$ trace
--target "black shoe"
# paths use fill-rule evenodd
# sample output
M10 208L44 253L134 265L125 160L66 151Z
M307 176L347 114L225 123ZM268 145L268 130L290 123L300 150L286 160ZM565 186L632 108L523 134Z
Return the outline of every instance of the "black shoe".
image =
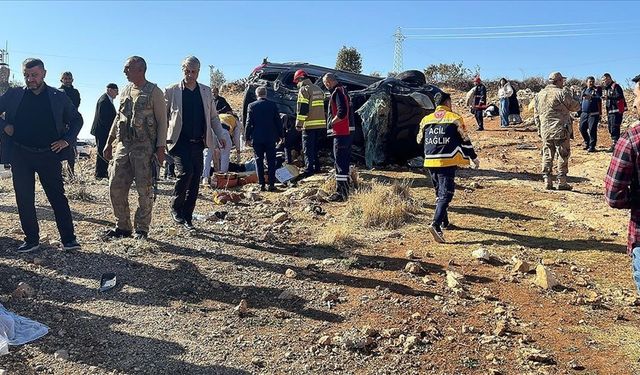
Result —
M477 126L476 131L484 131L484 128L482 127L478 127Z
M439 227L434 224L429 225L429 230L433 237L436 242L441 243L445 243L445 240L444 235L442 231Z
M109 239L126 238L131 237L131 231L127 231L119 229L120 228L116 228L114 229L110 229L106 231L103 235L103 239Z
M596 149L594 148L588 148L587 152L591 153L595 153L596 151Z
M148 233L144 231L136 230L134 234L134 239L139 240L146 240L148 237Z
M19 253L25 253L33 251L39 249L40 245L38 242L25 242L15 250Z
M187 230L191 231L196 229L192 222L187 220L186 219L183 225Z
M612 153L614 151L615 147L613 144L607 151L607 152Z
M269 185L268 189L266 189L270 192L276 192L279 190L273 185Z
M184 224L185 220L185 219L180 216L175 210L171 210L171 214L173 221L179 224Z
M81 248L80 244L74 238L74 240L63 243L63 245L62 249L67 251L72 250L76 250Z
M264 192L268 190L266 188L265 185L261 185L260 187L260 191Z
M340 194L336 192L337 193L334 193L326 199L328 200L326 201L333 202L344 202L345 200L345 199L342 194Z
M441 229L445 230L450 228L451 226L451 224L447 221L448 222L443 222L441 226Z

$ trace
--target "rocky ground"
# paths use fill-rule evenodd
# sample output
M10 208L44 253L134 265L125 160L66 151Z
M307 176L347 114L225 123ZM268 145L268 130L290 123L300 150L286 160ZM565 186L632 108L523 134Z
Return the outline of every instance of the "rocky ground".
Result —
M167 374L632 374L640 373L640 309L630 277L630 261L625 252L627 212L608 209L602 198L602 182L609 160L606 128L601 129L599 152L590 155L575 146L571 162L572 192L544 191L539 174L539 143L535 133L500 129L495 118L484 132L470 132L482 162L480 170L461 170L449 218L456 227L446 231L447 245L436 244L426 230L435 206L431 183L420 171L397 167L382 171L360 171L361 186L410 183L410 214L399 228L364 227L361 210L352 203L325 203L326 176L305 181L296 188L276 193L258 193L253 185L236 190L244 195L238 204L214 205L212 189L203 189L196 211L200 216L195 234L173 224L167 210L172 181L162 181L149 240L144 243L129 239L101 242L98 234L112 224L106 182L90 180L90 162L80 161L83 178L67 187L82 251L60 252L52 212L41 189L36 196L45 248L26 256L13 252L22 239L10 180L0 180L0 302L10 310L48 325L51 333L0 358L0 368L9 374ZM105 293L96 292L101 273L116 272L119 286ZM224 221L211 214L227 211Z

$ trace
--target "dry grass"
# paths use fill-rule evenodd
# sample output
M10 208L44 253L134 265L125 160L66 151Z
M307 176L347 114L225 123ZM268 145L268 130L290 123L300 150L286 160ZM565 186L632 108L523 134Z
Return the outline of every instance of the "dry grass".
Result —
M92 202L97 201L97 197L91 193L91 182L93 178L93 170L91 167L95 164L95 159L89 159L85 160L77 160L75 168L77 172L73 175L67 166L63 167L63 173L65 176L66 181L65 185L66 193L68 199L86 202Z
M324 229L322 234L318 238L318 244L321 245L329 246L341 249L359 246L360 243L353 234L355 230L344 222L340 224L330 224Z
M389 184L375 181L363 187L350 197L349 202L349 209L351 214L359 218L362 226L369 227L378 227L388 229L395 229L402 226L411 219L412 214L417 213L419 209L411 194L409 181L405 181Z

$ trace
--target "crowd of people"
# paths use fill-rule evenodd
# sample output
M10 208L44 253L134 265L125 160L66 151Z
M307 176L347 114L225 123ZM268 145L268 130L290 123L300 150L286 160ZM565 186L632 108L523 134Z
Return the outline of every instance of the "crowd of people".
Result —
M195 56L189 56L181 63L182 75L179 81L163 90L146 79L146 62L142 57L132 56L126 60L123 71L129 83L121 92L116 84L110 83L97 103L91 134L95 136L98 152L95 169L95 179L108 178L110 199L116 225L105 232L104 239L131 237L142 240L148 238L155 196L154 182L165 159L170 159L175 175L175 183L171 198L171 217L178 224L194 231L193 217L200 185L208 182L211 171L228 172L232 147L239 152L245 144L253 148L259 186L262 191L276 191L277 147L284 147L288 156L287 131L300 132L304 157L304 168L299 179L320 173L319 143L326 133L332 137L336 192L329 197L329 201L343 201L349 198L352 135L355 123L348 93L335 74L327 72L321 81L330 94L326 111L324 91L302 70L295 71L294 81L298 86L295 128L288 129L275 103L268 100L266 86L255 89L257 100L248 105L245 115L246 130L227 101L215 89L198 82L201 64ZM64 191L62 161L68 161L72 173L76 140L84 121L78 110L80 95L74 86L71 72L62 73L60 90L45 84L46 71L42 59L29 58L22 63L25 88L0 87L0 128L2 132L1 163L10 163L18 213L25 237L17 252L29 252L40 248L39 228L35 206L35 177L36 173L54 212L63 250L79 249L69 204ZM621 135L620 125L627 106L622 89L606 72L602 77L601 86L596 86L594 77L587 77L584 87L579 93L565 86L565 77L558 71L548 76L548 84L534 97L533 115L542 143L542 175L546 189L571 190L567 177L574 117L577 113L586 151L595 152L598 124L604 111L607 115L613 155L605 182L607 202L613 207L631 209L629 228L629 252L633 258L634 279L640 289L640 210L638 204L640 161L640 127L633 126ZM436 242L446 243L444 232L449 226L448 207L454 196L456 169L461 166L479 167L480 162L471 142L462 116L454 111L450 94L439 91L434 97L435 110L420 121L416 142L424 148L424 166L432 180L436 198L436 206L429 230ZM499 83L500 127L506 127L521 121L516 92L504 77ZM467 93L467 103L474 115L479 131L485 130L483 120L487 108L487 89L476 76L473 89ZM128 198L134 181L139 204L132 221ZM640 79L634 78L635 108L640 108ZM551 176L555 158L557 162L557 186ZM0 78L6 76L8 66L0 66ZM117 106L113 101L119 95Z

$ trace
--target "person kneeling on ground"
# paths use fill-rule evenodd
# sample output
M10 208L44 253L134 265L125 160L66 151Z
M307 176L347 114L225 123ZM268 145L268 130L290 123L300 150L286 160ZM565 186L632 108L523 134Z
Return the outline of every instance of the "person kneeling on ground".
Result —
M442 230L449 226L447 209L453 197L455 189L455 174L458 166L469 165L469 159L473 162L474 168L478 168L480 163L467 134L462 117L451 110L451 96L446 93L436 93L435 98L436 110L431 114L426 116L422 119L417 137L417 142L424 145L424 166L428 169L437 196L433 222L428 227L436 242L444 243L445 239Z

